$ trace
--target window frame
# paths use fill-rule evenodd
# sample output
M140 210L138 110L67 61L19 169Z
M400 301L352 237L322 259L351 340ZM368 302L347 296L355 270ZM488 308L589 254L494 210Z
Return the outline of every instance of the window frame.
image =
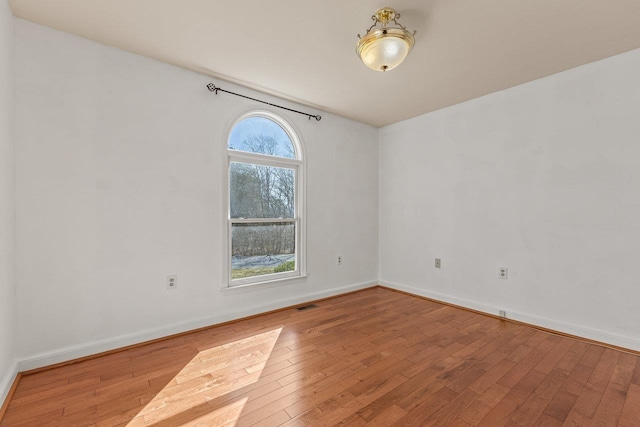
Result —
M242 115L235 120L226 135L225 142L226 165L224 182L226 199L225 204L225 224L226 236L224 248L225 255L224 282L223 290L238 289L256 286L264 286L270 284L281 284L298 281L306 277L306 239L304 166L305 160L303 146L299 135L289 122L280 116L269 111L253 110ZM231 184L230 176L232 163L240 163L264 166L279 167L293 170L295 183L294 192L294 218L231 218ZM256 276L239 279L232 279L232 226L239 223L295 223L295 269L291 271ZM282 128L293 145L294 159L231 149L229 147L229 139L233 131L239 123L253 117L261 117L272 121Z

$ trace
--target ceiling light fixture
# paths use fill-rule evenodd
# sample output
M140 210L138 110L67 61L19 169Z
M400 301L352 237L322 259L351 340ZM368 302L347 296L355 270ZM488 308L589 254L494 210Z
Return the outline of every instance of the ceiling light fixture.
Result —
M401 15L389 7L384 7L376 12L371 18L374 22L363 37L358 34L359 42L358 40L356 51L359 56L367 67L377 71L385 71L390 70L400 65L414 45L415 41L414 36L416 32L411 33L402 25L397 22Z

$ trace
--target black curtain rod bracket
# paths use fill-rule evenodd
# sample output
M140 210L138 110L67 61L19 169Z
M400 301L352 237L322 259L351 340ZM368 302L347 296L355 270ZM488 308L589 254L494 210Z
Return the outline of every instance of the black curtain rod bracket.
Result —
M303 115L307 116L310 121L311 117L316 119L316 121L321 121L321 115L314 115L303 112L282 106L264 101L240 94L226 90L216 86L212 83L210 83L206 86L209 91L214 93L217 95L219 91L223 92L244 98L258 102L275 107Z

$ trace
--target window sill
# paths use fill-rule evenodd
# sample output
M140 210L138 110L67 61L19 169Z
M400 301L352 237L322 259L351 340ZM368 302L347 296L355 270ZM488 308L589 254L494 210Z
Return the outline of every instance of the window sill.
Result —
M226 295L227 294L233 294L270 288L285 285L299 283L305 281L308 275L299 275L301 276L290 277L272 280L232 286L228 286L221 288L221 292Z

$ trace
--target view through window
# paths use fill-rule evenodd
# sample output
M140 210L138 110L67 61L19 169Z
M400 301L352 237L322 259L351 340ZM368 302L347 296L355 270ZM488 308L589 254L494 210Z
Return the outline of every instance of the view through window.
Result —
M300 149L294 141L292 130L282 128L287 125L276 117L254 114L241 119L231 131L228 142L229 174L230 285L236 285L274 280L300 275L300 253L299 176L302 163Z

